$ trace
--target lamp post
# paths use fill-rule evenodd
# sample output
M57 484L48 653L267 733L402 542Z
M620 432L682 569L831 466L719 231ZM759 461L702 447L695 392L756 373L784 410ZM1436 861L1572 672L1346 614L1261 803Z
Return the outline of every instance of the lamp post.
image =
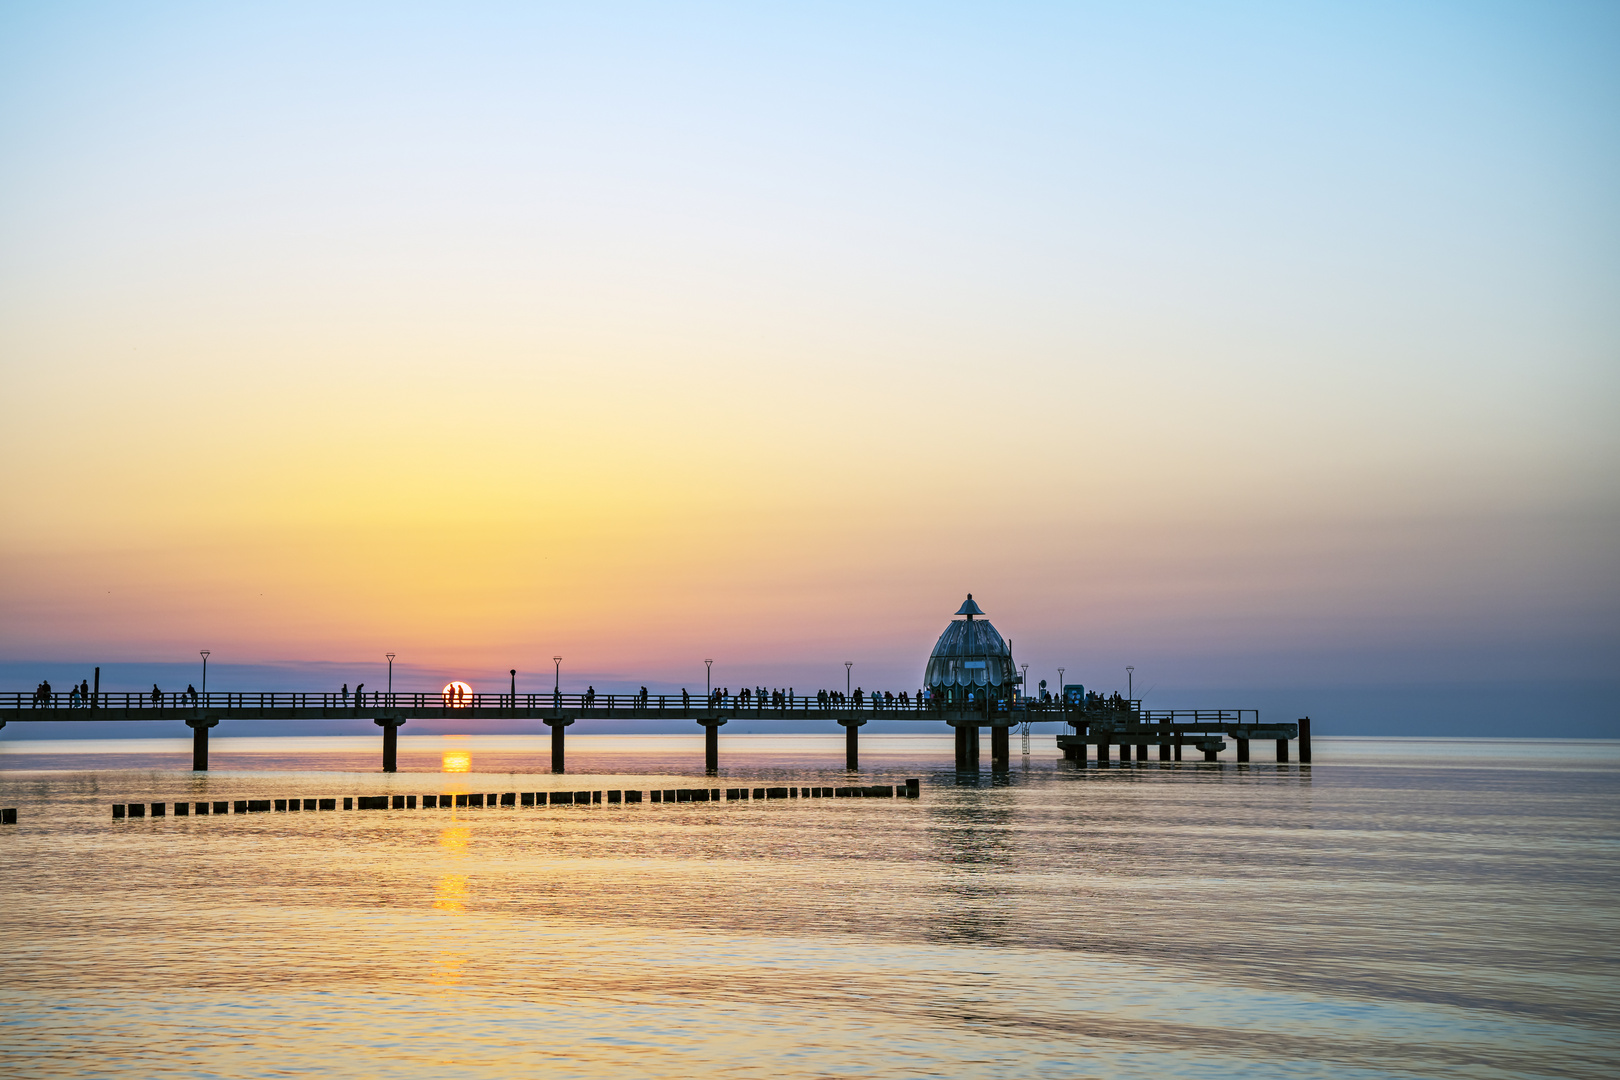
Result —
M703 660L706 666L706 694L708 698L712 700L712 668L713 658Z
M1127 700L1133 699L1133 683L1134 665L1127 665L1128 681L1128 685Z
M561 656L554 656L554 695L560 693L560 668Z
M1059 676L1059 682L1058 687L1060 700L1063 699L1065 692L1064 688L1065 668L1059 666L1058 670Z
M1028 693L1027 676L1028 663L1020 664L1022 670L1021 681L1021 692L1026 699L1030 697Z
M516 708L515 677L516 672L515 669L510 669L509 673L511 677L511 696L510 703L512 708Z
M851 681L851 677L852 661L845 661L844 664L846 668L846 697L849 696Z
M392 652L385 653L388 663L387 688L390 695L390 702L392 702L391 694L392 668L392 664L395 658L396 654Z
M202 692L206 702L206 671L208 658L212 650L200 650L200 655L202 658L203 669L202 678Z

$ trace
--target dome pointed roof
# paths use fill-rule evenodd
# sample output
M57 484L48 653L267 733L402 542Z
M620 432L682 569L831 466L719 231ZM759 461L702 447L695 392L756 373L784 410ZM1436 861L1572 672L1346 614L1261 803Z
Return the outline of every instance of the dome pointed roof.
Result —
M983 609L969 595L956 614L967 618L952 620L938 640L929 658L925 673L925 685L931 688L958 686L1001 686L1015 683L1013 662L1009 646L992 624L983 618Z

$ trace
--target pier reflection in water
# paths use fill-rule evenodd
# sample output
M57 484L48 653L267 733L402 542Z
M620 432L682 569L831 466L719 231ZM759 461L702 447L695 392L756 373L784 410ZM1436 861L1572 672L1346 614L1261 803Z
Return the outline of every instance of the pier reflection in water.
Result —
M570 1076L853 1075L1608 1077L1620 1072L1615 999L1620 763L1612 745L1534 749L1522 744L1318 744L1318 766L1140 765L1080 768L1047 755L1001 779L956 777L945 746L871 765L870 782L927 775L920 801L844 800L279 815L110 822L104 808L116 797L160 799L509 789L552 782L497 774L475 746L478 773L442 773L443 746L415 773L76 771L0 773L0 790L24 822L3 835L7 1003L0 1072L29 1076L235 1074L428 1077L555 1072ZM842 781L823 755L737 754L730 783ZM590 788L698 785L697 776L601 773Z

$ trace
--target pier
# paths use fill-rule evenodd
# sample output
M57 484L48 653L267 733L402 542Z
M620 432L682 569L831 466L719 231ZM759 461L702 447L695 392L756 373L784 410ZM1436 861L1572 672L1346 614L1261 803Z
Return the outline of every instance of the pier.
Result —
M452 698L443 692L367 692L359 699L332 693L230 691L201 693L94 692L82 700L73 694L0 693L0 723L109 721L184 724L192 729L193 771L208 771L209 732L230 721L306 721L371 719L382 731L382 770L396 772L398 729L412 720L491 720L545 724L551 729L551 772L566 772L566 731L572 724L596 721L688 721L704 729L706 771L719 769L718 729L734 719L761 722L814 720L845 729L845 768L859 769L859 728L876 720L948 727L954 731L957 769L975 771L981 768L981 730L989 728L992 770L1009 769L1011 727L1050 723L1073 729L1056 740L1066 759L1084 765L1095 751L1097 764L1110 764L1117 745L1119 762L1149 760L1149 748L1157 746L1159 761L1182 761L1183 747L1192 747L1210 762L1233 741L1239 763L1249 761L1249 744L1256 740L1275 740L1278 762L1289 761L1289 742L1298 740L1298 762L1310 764L1309 723L1261 723L1257 709L1148 710L1139 701L1114 698L1101 707L1067 700L1023 701L986 697L978 701L894 701L875 695L856 701L825 693L816 696L781 694L768 701L718 694L708 699L679 694L474 693Z

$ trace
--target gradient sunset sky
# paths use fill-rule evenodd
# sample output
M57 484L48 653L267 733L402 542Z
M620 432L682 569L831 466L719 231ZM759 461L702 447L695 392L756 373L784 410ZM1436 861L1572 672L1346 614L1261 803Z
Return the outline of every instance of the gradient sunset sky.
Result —
M0 486L0 656L13 661L188 661L202 646L235 663L373 658L390 649L420 665L547 669L555 652L579 669L683 680L716 655L744 682L838 685L850 658L878 685L914 686L929 646L969 590L1035 671L1067 662L1071 679L1122 686L1124 663L1188 685L1269 685L1614 679L1620 651L1620 13L1614 4L278 5L12 4L0 9Z

